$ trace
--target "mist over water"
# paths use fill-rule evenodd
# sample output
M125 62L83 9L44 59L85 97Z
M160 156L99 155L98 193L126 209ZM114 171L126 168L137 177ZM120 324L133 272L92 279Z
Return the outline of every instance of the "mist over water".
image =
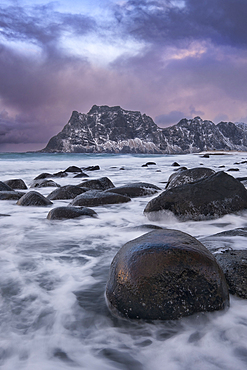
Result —
M98 214L98 218L84 218L61 221L52 221L45 219L51 208L70 204L69 200L56 200L51 207L18 207L15 201L0 201L0 214L7 214L11 216L0 216L0 367L7 370L25 369L30 370L98 369L157 370L189 370L193 369L208 370L243 370L247 368L247 300L230 296L230 308L226 311L194 315L177 321L159 322L126 321L113 317L106 307L104 292L112 259L123 244L151 230L141 225L153 224L186 232L202 241L213 252L226 249L247 249L246 237L242 236L211 236L220 232L247 226L247 211L231 214L215 220L179 222L172 214L166 214L158 221L150 221L142 214L147 202L154 196L134 198L127 204L92 207ZM90 179L106 176L117 186L139 181L152 183L164 189L169 176L174 172L173 161L190 168L202 165L218 171L239 168L239 172L229 172L232 176L239 177L247 176L246 164L233 164L247 159L247 153L216 155L206 158L193 154L179 156L173 155L138 155L36 154L1 154L0 181L21 177L29 185L36 176L43 172L55 173L73 165L80 167L99 165L100 171L88 172ZM74 178L72 174L67 177L53 179L61 185L78 184L83 180ZM36 189L44 195L48 195L54 188ZM154 166L140 167L148 161L157 162Z

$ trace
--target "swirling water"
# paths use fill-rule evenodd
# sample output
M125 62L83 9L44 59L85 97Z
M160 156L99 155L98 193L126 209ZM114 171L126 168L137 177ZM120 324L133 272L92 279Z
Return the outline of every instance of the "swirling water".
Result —
M36 370L92 369L164 370L189 370L193 369L210 370L243 370L247 368L247 300L230 296L230 307L227 311L201 314L175 321L159 322L126 321L113 317L106 307L104 293L110 265L115 254L123 244L149 231L140 225L153 224L143 214L144 207L152 197L139 197L126 204L93 207L99 218L84 218L62 221L50 221L45 218L52 207L67 205L69 201L56 200L51 207L21 207L16 205L16 201L0 201L0 214L9 214L0 218L0 367L7 370L21 369ZM90 178L109 177L116 186L138 181L150 182L163 188L169 176L174 170L172 163L176 161L181 165L191 168L203 165L217 170L239 168L239 172L232 172L232 176L247 176L246 164L233 164L247 159L247 153L216 155L206 158L191 154L181 156L171 155L107 155L65 154L0 154L0 180L4 181L13 178L21 178L28 184L41 172L55 173L71 165L82 166L99 165L101 170L89 173ZM210 240L210 236L220 232L247 226L247 210L214 220L180 222L170 214L154 224L187 232L201 240ZM241 236L213 237L208 245L212 250L228 248L247 249L246 237ZM77 184L82 181L70 176L56 180L60 185ZM40 188L40 192L46 196L53 188ZM148 161L157 162L154 166L142 167Z

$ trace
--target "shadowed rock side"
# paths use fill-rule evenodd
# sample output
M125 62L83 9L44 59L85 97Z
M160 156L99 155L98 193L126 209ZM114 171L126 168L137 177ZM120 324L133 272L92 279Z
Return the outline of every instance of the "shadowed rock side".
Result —
M208 150L247 150L247 132L242 127L230 122L222 122L216 125L213 122L196 117L192 119L183 119L177 124L173 126L165 128L159 128L150 117L137 111L131 111L125 110L118 106L111 107L107 106L98 106L94 105L88 113L84 114L74 111L69 121L64 127L62 131L50 139L46 147L40 152L86 152L90 153L97 152L120 153L148 153L152 154L159 153L190 153Z
M0 200L18 200L26 193L21 192L18 192L13 190L11 191L0 191Z
M52 220L56 220L71 219L80 217L84 216L85 217L97 217L97 213L93 210L89 208L85 207L73 207L66 206L62 207L58 207L51 210L50 211L47 216L47 219Z
M184 220L189 219L198 220L216 218L231 213L242 210L247 208L247 191L243 185L233 177L221 171L194 183L182 185L166 190L157 197L151 200L147 205L144 212L150 219L156 219L160 216L157 212L168 210L174 213L174 215Z
M108 306L114 314L133 319L164 320L177 319L183 316L187 316L197 312L221 310L228 306L229 299L226 281L223 273L212 254L197 240L188 234L175 230L165 229L167 230L155 230L125 244L116 255L111 264L109 277L106 288L106 297Z
M107 190L107 192L121 194L127 196L131 198L142 196L149 196L156 193L161 189L155 185L147 183L137 182L139 183L132 183L117 187Z
M216 254L215 253L215 257L218 263L221 267L225 275L227 283L229 287L229 293L233 294L245 299L247 298L247 250L236 250L232 251L228 250L222 253ZM246 237L246 232L245 235Z

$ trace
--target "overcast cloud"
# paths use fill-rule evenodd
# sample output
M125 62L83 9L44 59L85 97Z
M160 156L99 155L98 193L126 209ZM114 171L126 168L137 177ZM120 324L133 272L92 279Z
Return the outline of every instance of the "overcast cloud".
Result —
M202 2L194 0L132 1L112 1L70 2L65 0L55 2L41 1L5 1L0 5L0 150L17 150L40 149L45 146L50 137L58 133L68 121L73 110L87 113L93 104L120 105L125 109L138 110L149 115L161 126L174 124L184 117L190 118L198 115L205 119L210 119L217 123L222 119L234 121L247 120L247 101L247 2L243 0L206 0Z

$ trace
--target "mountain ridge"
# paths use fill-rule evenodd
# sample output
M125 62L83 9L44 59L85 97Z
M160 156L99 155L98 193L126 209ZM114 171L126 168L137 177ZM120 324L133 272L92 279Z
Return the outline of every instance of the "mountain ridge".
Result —
M230 122L222 122L215 124L211 121L207 120L203 120L198 116L191 119L184 118L174 125L169 127L163 128L158 127L155 123L152 118L137 111L124 110L119 106L110 107L106 105L101 106L93 105L88 113L80 113L74 110L68 122L61 131L50 139L46 147L39 152L105 153L138 153L161 154L178 154L195 153L207 150L224 150L226 151L237 150L247 151L247 131L245 125L237 124Z

